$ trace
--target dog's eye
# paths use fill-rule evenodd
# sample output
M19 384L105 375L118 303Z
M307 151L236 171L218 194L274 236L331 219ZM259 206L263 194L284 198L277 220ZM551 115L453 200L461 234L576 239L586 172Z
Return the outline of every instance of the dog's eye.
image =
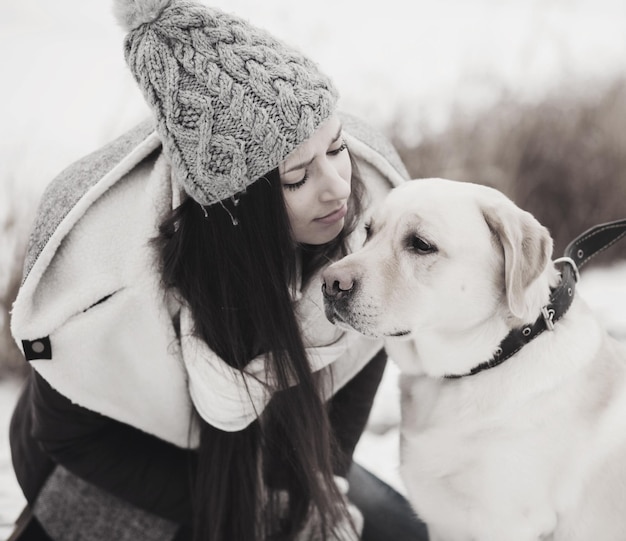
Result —
M431 244L423 239L416 235L411 235L408 239L408 247L416 253L421 254L426 254L433 253L437 251L436 247Z

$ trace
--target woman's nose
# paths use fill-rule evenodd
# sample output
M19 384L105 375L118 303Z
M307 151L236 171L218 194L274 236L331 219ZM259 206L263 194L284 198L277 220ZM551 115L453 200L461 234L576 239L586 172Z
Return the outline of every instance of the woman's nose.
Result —
M350 182L350 171L341 171L333 164L328 161L326 161L320 172L323 177L321 185L322 187L320 196L322 200L333 200L346 199L349 197L351 189Z

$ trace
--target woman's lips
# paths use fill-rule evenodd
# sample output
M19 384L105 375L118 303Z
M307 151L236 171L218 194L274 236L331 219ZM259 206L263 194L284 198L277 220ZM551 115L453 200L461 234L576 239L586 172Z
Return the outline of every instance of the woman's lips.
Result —
M317 218L313 221L319 222L325 224L333 224L342 219L346 216L347 212L347 204L344 204L338 209L329 214L319 218Z

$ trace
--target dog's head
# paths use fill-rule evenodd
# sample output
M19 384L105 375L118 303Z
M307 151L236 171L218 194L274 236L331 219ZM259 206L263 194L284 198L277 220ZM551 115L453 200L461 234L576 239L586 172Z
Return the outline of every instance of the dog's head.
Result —
M549 295L549 288L557 279L550 263L552 240L546 229L530 214L520 209L499 191L482 185L438 179L421 179L408 182L392 191L374 212L367 228L367 238L362 248L330 266L323 274L326 315L329 320L340 325L346 325L370 336L397 337L428 333L484 332L482 325L494 317L505 318L511 323L534 321Z

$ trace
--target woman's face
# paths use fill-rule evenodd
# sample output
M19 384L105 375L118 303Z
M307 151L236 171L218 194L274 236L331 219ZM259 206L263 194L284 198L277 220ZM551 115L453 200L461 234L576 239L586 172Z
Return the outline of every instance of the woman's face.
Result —
M324 244L334 239L342 230L347 209L347 203L351 190L351 177L352 171L350 159L342 134L341 122L337 116L332 116L321 125L310 138L293 151L279 166L279 171L291 228L295 240L300 243L316 245Z

